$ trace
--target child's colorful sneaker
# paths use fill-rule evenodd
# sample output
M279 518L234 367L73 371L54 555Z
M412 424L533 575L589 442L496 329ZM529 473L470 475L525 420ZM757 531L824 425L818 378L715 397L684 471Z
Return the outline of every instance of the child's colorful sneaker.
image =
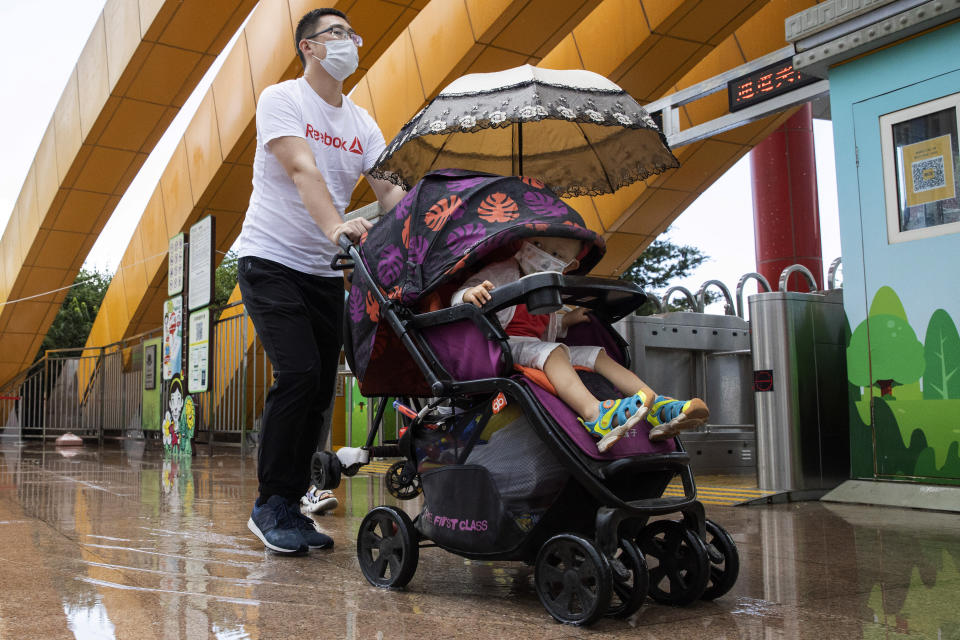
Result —
M606 400L599 403L599 416L594 420L589 422L578 418L587 430L593 435L601 437L597 445L599 452L605 452L646 415L646 409L637 395L617 400Z
M684 401L662 396L656 396L651 409L646 416L647 422L653 427L649 433L649 440L656 442L675 437L679 432L696 428L704 424L709 417L709 411L705 403L699 397Z
M647 406L647 395L641 390L636 392L635 396L639 399L639 403L644 406Z

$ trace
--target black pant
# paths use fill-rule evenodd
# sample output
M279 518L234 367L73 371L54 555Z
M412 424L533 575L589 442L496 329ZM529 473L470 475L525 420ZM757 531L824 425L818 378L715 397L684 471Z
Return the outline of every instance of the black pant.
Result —
M272 261L253 257L242 257L238 263L238 280L244 304L274 370L274 382L267 395L262 416L258 460L259 491L261 501L277 494L293 502L303 495L309 486L311 458L319 443L325 440L323 412L331 403L342 340L342 321L344 302L343 278L316 276L297 271Z

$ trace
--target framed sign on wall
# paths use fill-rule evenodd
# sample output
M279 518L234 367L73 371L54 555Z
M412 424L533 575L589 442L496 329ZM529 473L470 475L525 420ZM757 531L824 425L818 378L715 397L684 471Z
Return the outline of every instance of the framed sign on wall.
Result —
M168 297L173 297L183 292L184 282L184 264L186 239L185 234L181 233L169 238L168 247L168 266L167 289Z
M960 94L954 94L880 116L882 159L888 235L888 243L895 243L960 232L960 187L958 133L960 129Z
M188 256L188 282L187 307L190 312L211 304L213 298L214 278L213 264L214 260L215 232L214 216L208 215L190 228L190 240Z

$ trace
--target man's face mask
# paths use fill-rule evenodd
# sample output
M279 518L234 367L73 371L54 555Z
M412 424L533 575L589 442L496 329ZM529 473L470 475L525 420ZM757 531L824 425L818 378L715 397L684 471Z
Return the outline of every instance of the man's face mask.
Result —
M341 82L354 73L358 67L359 59L358 49L350 38L333 40L322 43L312 40L308 41L317 44L323 44L326 49L326 55L323 59L311 54L333 78Z
M524 274L527 275L534 273L545 272L557 272L562 273L569 263L566 262L546 252L529 242L525 242L517 254L517 259Z

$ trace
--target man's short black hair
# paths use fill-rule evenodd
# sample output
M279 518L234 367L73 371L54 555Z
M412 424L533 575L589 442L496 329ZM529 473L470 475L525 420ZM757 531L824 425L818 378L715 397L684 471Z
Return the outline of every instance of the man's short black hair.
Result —
M295 34L295 46L298 56L305 68L305 58L303 53L299 48L299 43L304 37L315 33L316 25L320 18L327 15L334 15L342 18L349 23L349 19L345 13L337 9L331 8L319 8L311 11L304 15L300 20L297 26Z

